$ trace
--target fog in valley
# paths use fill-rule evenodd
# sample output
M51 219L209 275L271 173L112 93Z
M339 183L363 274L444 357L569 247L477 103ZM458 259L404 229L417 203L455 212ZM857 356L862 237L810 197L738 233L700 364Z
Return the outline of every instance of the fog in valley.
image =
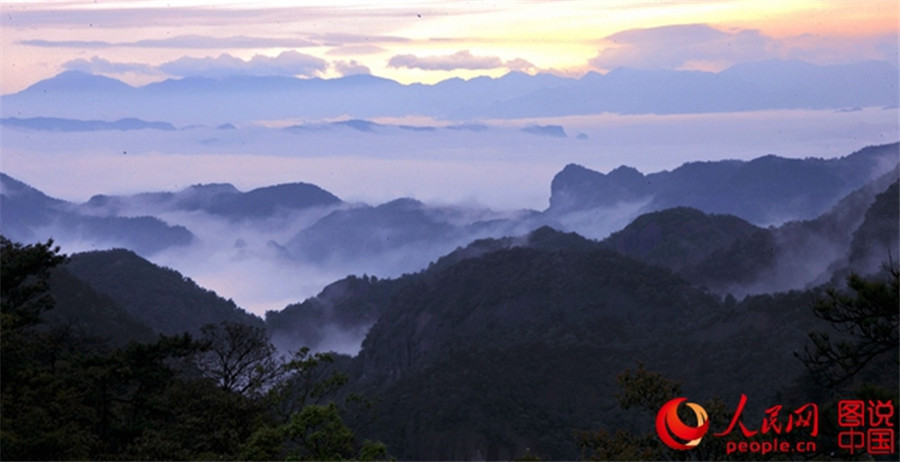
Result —
M897 6L887 1L545 2L77 2L0 0L0 253L2 273L2 412L0 422L3 460L752 460L897 459L888 426L896 428L900 238L900 96ZM848 427L853 403L864 403L868 425Z
M3 171L51 196L75 203L87 202L94 194L126 196L145 192L176 192L194 184L229 183L242 190L291 182L313 183L345 201L339 206L280 213L263 218L229 219L198 211L167 210L136 198L117 210L89 207L87 213L99 215L156 216L170 225L184 225L196 237L189 245L173 247L145 257L156 263L173 268L259 316L316 294L327 284L350 274L394 277L423 269L432 261L475 238L522 234L546 223L599 240L629 224L647 204L645 199L535 221L461 232L440 240L420 240L389 249L355 254L335 251L320 259L295 258L284 247L292 237L331 212L379 205L398 198L415 198L430 206L454 211L453 226L521 217L547 209L552 177L567 164L576 163L603 173L625 164L646 174L674 168L688 161L755 158L771 153L791 158L843 156L863 146L897 138L896 112L874 108L858 111L773 111L762 113L621 116L605 115L484 122L480 130L411 130L385 124L367 132L341 127L292 133L276 127L251 124L233 129L189 127L173 131L156 130L68 132L19 130L3 127ZM42 230L45 237L54 237L69 252L101 249L105 243L62 236L51 228ZM538 135L521 131L524 127L561 125L567 137ZM419 126L447 127L450 123L418 119ZM758 225L779 225L778 221Z
M768 154L792 158L841 156L867 145L890 143L897 137L896 108L870 108L846 112L793 110L677 115L602 115L483 122L484 130L453 130L417 131L388 126L367 132L345 127L297 133L251 125L232 130L188 126L175 131L144 130L71 132L17 130L3 126L4 171L55 197L84 202L95 194L126 194L151 191L173 191L198 183L228 182L244 190L280 183L301 181L316 184L346 200L378 204L400 197L414 197L425 202L443 204L472 203L500 210L526 208L541 210L547 206L549 181L567 163L577 163L603 173L625 164L647 173L674 168L686 162L725 159L750 159ZM563 127L567 138L522 133L521 129L536 125ZM413 119L417 126L456 126L454 122Z

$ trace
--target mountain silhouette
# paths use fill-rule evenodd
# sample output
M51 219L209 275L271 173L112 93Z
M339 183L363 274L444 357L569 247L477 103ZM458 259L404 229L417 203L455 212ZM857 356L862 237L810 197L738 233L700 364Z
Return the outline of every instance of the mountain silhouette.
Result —
M87 121L48 117L37 117L24 119L14 118L0 118L0 125L17 128L44 131L88 131L117 130L121 131L150 129L170 131L175 130L174 126L165 122L149 122L134 118L126 118L111 122L92 120Z
M628 114L660 114L752 111L778 109L843 109L860 107L896 107L898 103L896 88L897 67L885 62L869 61L839 65L817 65L803 62L774 60L736 65L717 73L710 72L616 68L605 74L591 72L579 78L565 78L543 74L531 75L513 72L499 78L450 79L432 85L416 84L405 85L376 76L356 75L327 80L268 76L187 77L133 87L112 79L69 70L16 93L2 96L4 111L17 117L55 117L73 119L99 119L135 117L146 120L162 120L179 125L204 124L211 125L269 119L305 117L319 119L347 116L354 118L419 115L450 119L519 118L609 113Z
M686 207L676 207L646 214L639 217L622 230L612 234L602 242L623 254L632 256L647 262L677 271L698 264L716 250L730 246L737 240L757 232L761 229L737 217L728 215L708 215L698 210Z
M776 227L760 228L732 215L707 214L695 209L681 207L643 214L623 229L609 236L602 243L625 254L675 271L694 283L721 294L767 293L800 289L839 280L847 274L850 268L862 274L876 274L895 252L899 240L890 232L897 227L890 219L897 214L891 212L889 203L891 182L895 183L899 171L895 169L844 197L826 212L813 219L791 221Z
M86 242L103 246L123 246L147 255L175 246L189 245L194 238L193 234L184 226L171 226L157 218L149 216L97 216L80 213L74 204L47 196L41 192L5 174L0 173L0 204L3 214L3 220L0 229L10 239L26 242L42 240L53 237L60 241Z
M186 332L198 334L202 325L224 321L236 322L260 327L264 324L261 319L248 313L235 305L233 301L221 298L216 293L198 286L194 281L171 269L159 267L128 250L114 249L73 254L64 268L75 277L90 285L98 292L112 299L130 315L156 332L171 335Z
M600 414L605 426L629 426L631 421L615 402L615 375L635 365L635 359L672 378L690 377L692 395L746 393L763 399L773 392L772 380L788 384L800 374L795 358L777 353L805 341L804 330L815 323L809 305L812 295L796 293L767 299L765 304L752 297L728 309L722 302L668 270L650 265L570 235L546 228L516 241L488 240L472 244L481 250L414 275L399 278L390 297L379 294L381 314L369 332L351 370L356 390L379 394L379 421L368 429L370 435L388 443L400 458L438 460L471 458L506 459L517 457L527 449L552 459L574 459L579 451L572 430L595 427ZM767 357L765 374L748 356ZM701 324L703 335L691 335ZM771 332L772 324L783 327Z
M48 323L47 328L65 329L87 338L108 342L117 346L123 346L131 342L152 342L158 335L154 330L123 309L121 305L108 296L99 292L87 283L76 277L65 268L55 268L49 282L51 294L56 302L53 309L47 311L44 316Z
M823 66L797 61L770 60L736 65L717 73L710 72L617 68L605 74L590 72L579 79L558 86L540 89L525 95L457 114L469 117L512 118L610 113L629 114L675 114L750 111L773 109L815 109L859 107L895 107L899 98L896 93L897 68L887 62L871 61L840 65ZM861 81L872 83L860 86Z
M156 213L175 210L194 211L201 211L235 221L266 218L284 212L299 211L315 207L327 207L341 204L341 200L329 192L309 183L288 183L258 188L243 193L230 184L208 184L194 185L177 192L142 193L130 196L118 196L96 195L82 205L83 209L92 213L103 212L115 214L130 210L148 210Z
M868 147L844 157L833 159L788 159L770 155L747 161L731 160L687 163L671 171L644 174L630 167L620 167L604 174L571 163L554 177L551 186L550 208L545 212L555 217L574 212L614 206L623 203L641 203L641 211L646 212L681 206L692 207L707 213L735 215L757 225L776 224L795 219L811 219L826 211L841 198L897 164L900 144L892 144Z
M342 357L338 364L347 375L349 392L378 397L373 406L379 418L353 426L359 436L384 441L396 458L417 460L512 459L530 453L550 459L575 459L580 453L576 432L622 429L642 434L652 431L653 416L621 408L615 396L621 389L616 377L624 371L644 367L683 384L683 393L700 402L719 397L752 396L748 414L761 416L767 405L788 399L785 393L808 393L810 376L791 352L802 350L812 329L836 333L813 313L812 306L835 281L801 290L735 297L709 290L711 283L754 284L759 274L783 274L783 259L816 264L805 273L815 285L819 273L860 262L897 243L897 170L890 170L839 199L818 217L763 228L736 217L681 206L647 213L602 242L543 226L529 233L477 240L451 251L423 270L391 279L350 276L327 286L319 295L267 314L265 323L174 270L159 267L125 249L75 254L63 268L65 290L55 289L60 297L81 298L93 311L76 306L66 312L83 312L84 330L135 329L138 338L150 328L157 333L195 332L204 324L226 320L265 327L284 350L308 344L322 350L363 346L356 357ZM322 239L329 230L351 229L334 241L365 238L357 224L372 222L388 227L384 234L359 244L358 250L389 237L427 243L429 233L454 229L453 209L432 208L412 199L400 199L377 207L359 206L334 211L316 231ZM176 205L176 197L199 206L217 197L240 194L232 185L216 184L142 197ZM16 193L45 209L66 205L4 177L4 194ZM878 363L865 378L896 390L896 374ZM622 183L646 184L647 176L624 167L615 174ZM821 262L796 259L790 252L806 253L827 256ZM596 172L574 169L590 187ZM832 174L813 158L814 173ZM825 252L824 242L837 244L838 253ZM101 198L95 207L115 207ZM843 253L843 264L833 257Z

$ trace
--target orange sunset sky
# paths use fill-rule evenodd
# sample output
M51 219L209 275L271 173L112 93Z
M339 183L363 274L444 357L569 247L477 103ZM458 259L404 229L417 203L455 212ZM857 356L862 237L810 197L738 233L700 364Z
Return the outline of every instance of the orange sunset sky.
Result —
M403 82L432 83L452 77L499 76L513 70L530 73L547 72L573 76L620 67L720 70L738 62L768 59L797 59L818 63L840 63L874 58L897 64L898 1L792 1L728 0L697 2L675 1L460 1L456 2L314 1L222 2L200 1L97 1L3 1L2 8L0 95L13 93L68 69L112 76L133 85L196 75L216 76L232 73L331 78L357 73L369 73Z

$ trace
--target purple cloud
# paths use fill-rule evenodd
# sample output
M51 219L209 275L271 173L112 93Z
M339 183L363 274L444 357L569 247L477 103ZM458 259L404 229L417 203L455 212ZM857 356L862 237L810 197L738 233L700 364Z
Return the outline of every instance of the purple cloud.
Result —
M137 63L126 63L112 62L94 55L90 60L82 59L71 60L63 64L63 69L96 74L122 74L133 73L151 75L158 75L163 74L156 68L147 64Z
M371 71L368 67L361 64L354 60L348 61L336 61L331 64L337 72L342 76L359 75L371 75Z
M612 69L618 67L651 68L662 68L673 69L682 67L693 62L725 62L730 63L760 60L775 57L779 44L771 38L763 35L758 30L743 30L723 31L704 24L666 26L647 29L633 29L617 33L605 38L604 42L610 45L589 62L591 66L598 69Z
M329 33L325 34L314 34L309 36L310 39L319 43L324 46L335 47L347 45L387 43L401 43L411 41L407 38L398 36L378 35L369 35L342 33Z
M367 55L388 52L385 48L373 45L348 45L332 49L326 52L327 55L342 56L352 56Z
M459 69L479 70L503 68L531 68L535 67L526 61L519 58L506 62L495 56L475 56L468 50L463 50L450 55L419 57L411 54L395 55L388 62L388 67L430 70L440 70L447 71Z
M286 51L275 57L257 55L246 61L228 54L223 54L216 58L207 57L203 58L184 57L177 60L162 64L158 68L167 74L175 76L193 76L222 77L232 75L289 76L315 76L328 69L329 65L326 61L319 58L294 51Z
M823 36L807 34L791 37L775 38L764 35L759 30L737 29L720 30L705 24L689 24L627 30L606 37L603 41L606 46L589 63L594 69L607 70L619 67L676 69L687 68L702 63L711 63L719 67L726 67L736 63L776 59L800 60L820 64L838 64L862 60L882 60L896 65L898 53L897 35L887 35L852 37Z
M539 70L536 66L528 61L520 58L516 58L505 63L504 66L505 67L512 71L527 72L533 72Z
M164 39L149 39L127 42L83 41L76 40L66 41L57 41L37 39L18 41L19 44L31 46L51 48L111 48L115 47L124 48L170 48L193 49L245 49L268 48L294 48L320 46L320 43L300 38L283 38L246 36L216 37L197 35L182 35Z

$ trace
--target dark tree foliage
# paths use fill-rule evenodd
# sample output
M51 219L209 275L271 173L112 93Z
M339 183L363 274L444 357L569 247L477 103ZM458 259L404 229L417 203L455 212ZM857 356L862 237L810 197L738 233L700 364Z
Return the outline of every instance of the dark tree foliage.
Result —
M867 279L855 274L848 276L847 285L853 294L832 289L827 291L827 297L819 301L814 308L816 316L828 322L844 335L839 339L834 339L826 332L811 332L809 336L813 344L798 355L816 379L830 387L844 383L858 374L867 366L883 358L889 358L896 368L898 361L898 321L900 314L900 271L892 265L886 265L885 270L890 277L883 279Z
M258 326L264 325L261 320L236 306L233 301L223 299L213 292L199 286L191 279L174 270L157 266L129 250L115 249L74 254L66 266L66 270L113 300L129 314L155 331L167 335L175 335L186 331L194 335L201 335L200 329L205 325L227 321Z
M619 386L621 391L615 395L622 408L626 409L637 407L654 412L661 408L665 403L673 398L681 395L681 384L668 379L658 373L644 369L643 363L639 363L636 371L627 370L616 377Z
M364 401L354 395L340 406L334 396L347 378L329 367L333 356L301 349L289 362L278 358L266 332L258 327L226 322L205 327L199 340L188 334L158 337L155 341L118 346L100 339L87 339L69 326L52 327L41 315L55 305L48 284L52 270L66 260L51 242L23 246L0 236L2 279L2 389L0 413L0 458L7 460L136 460L339 459L355 458L369 460L388 457L384 444L358 441L353 429L343 422L351 407Z
M217 325L211 324L201 327L203 351L197 355L197 364L202 373L226 391L247 395L253 395L261 392L281 375L282 368L277 359L275 347L271 344L264 328L224 321Z
M576 432L576 439L580 448L581 460L657 460L665 454L665 448L653 433L637 434L621 429L611 432L605 429L595 431L584 431ZM682 394L681 384L666 378L657 372L649 371L639 362L636 371L627 370L615 377L621 390L615 395L622 409L638 408L653 414L666 402Z
M0 349L2 347L0 413L2 420L0 428L0 456L7 459L17 458L30 453L46 459L62 450L73 456L81 454L89 436L75 428L69 428L83 409L71 382L57 379L51 372L60 365L53 347L63 338L38 333L35 328L42 322L41 313L53 308L54 302L50 295L48 282L51 270L66 260L51 241L29 245L14 243L0 235ZM44 392L59 395L61 407L34 409L26 404L30 401L41 399ZM60 417L73 419L60 425Z
M283 365L285 372L290 378L279 383L271 390L271 394L282 404L281 408L282 420L288 421L290 416L298 412L308 405L320 405L334 398L339 389L347 383L349 377L330 367L335 361L334 355L330 353L312 353L308 347L304 347L294 353L292 358Z
M714 397L701 403L712 426L698 446L686 451L674 450L663 444L657 434L653 430L655 417L664 404L674 398L683 396L680 382L674 381L657 372L647 370L639 361L637 370L627 370L616 376L621 391L615 395L622 409L637 409L644 414L642 427L650 430L645 433L637 433L622 429L615 430L581 431L575 434L583 460L756 460L758 455L737 453L727 454L726 446L729 441L747 441L766 438L762 433L748 439L736 431L721 437L712 435L716 431L722 430L734 415L734 408L726 406L722 399ZM678 412L683 421L696 424L696 418L692 412L682 409ZM793 435L781 435L782 440L792 441Z
M39 323L43 312L53 307L54 302L50 295L48 282L51 270L66 260L65 256L59 254L61 248L53 246L53 240L28 246L13 242L0 235L0 258L3 262L0 266L0 287L2 287L2 296L0 300L2 304L2 325L4 334L11 334Z
M304 407L302 411L293 415L289 424L283 427L283 431L294 447L289 452L291 460L340 460L352 458L355 452L354 443L355 437L350 429L344 425L340 418L339 412L334 402L325 406L313 405Z
M243 447L239 458L249 460L269 460L285 458L292 460L380 460L388 458L387 450L384 444L367 440L360 441L345 420L350 417L353 429L364 423L370 423L374 417L371 411L373 406L370 401L352 393L343 398L343 405L338 405L339 391L348 380L347 376L332 367L336 357L331 353L312 353L305 347L297 351L291 359L282 365L286 378L278 382L268 391L267 398L274 419L269 425L258 428ZM368 422L361 422L367 416Z

